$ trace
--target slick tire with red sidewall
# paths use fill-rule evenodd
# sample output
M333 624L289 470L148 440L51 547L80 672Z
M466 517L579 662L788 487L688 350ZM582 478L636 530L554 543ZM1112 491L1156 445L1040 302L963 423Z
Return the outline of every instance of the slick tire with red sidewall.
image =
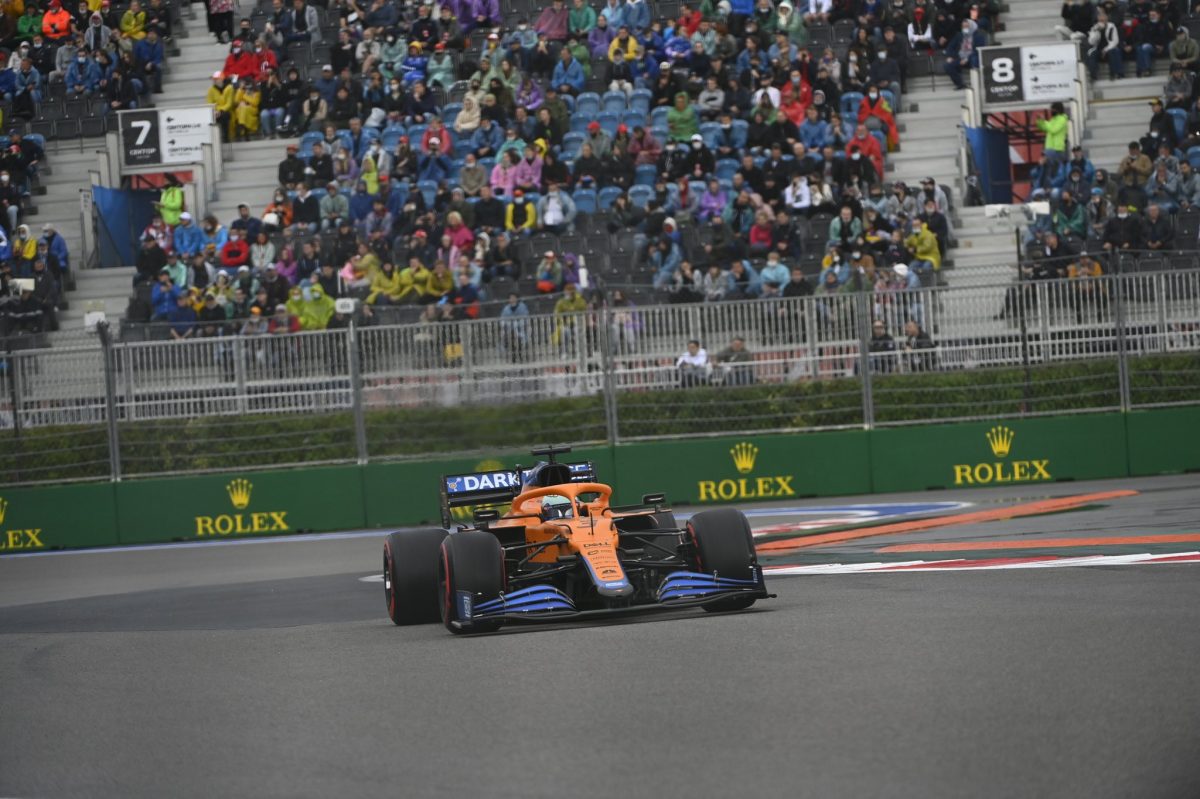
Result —
M456 634L493 632L502 626L503 620L473 620L462 616L463 591L469 596L470 607L498 598L505 587L506 580L503 553L499 540L491 533L476 531L463 531L447 536L441 543L438 572L441 618L447 629Z
M434 623L440 620L438 570L441 543L448 533L438 527L391 533L385 540L384 555L384 577L385 599L390 618L397 625L409 625Z
M731 507L698 512L689 520L686 527L693 546L696 571L707 574L715 573L720 577L747 580L755 577L756 554L749 524L743 513ZM755 597L735 597L715 601L702 606L707 611L727 611L747 608L754 604Z

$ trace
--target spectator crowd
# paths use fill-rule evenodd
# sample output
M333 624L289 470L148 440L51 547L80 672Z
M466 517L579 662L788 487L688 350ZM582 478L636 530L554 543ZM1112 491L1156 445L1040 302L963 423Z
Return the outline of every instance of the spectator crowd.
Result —
M985 3L867 2L605 2L498 3L494 0L398 3L337 0L326 7L276 0L233 25L232 6L209 2L210 28L231 48L207 95L228 138L300 137L286 148L273 195L241 205L237 218L157 220L146 233L137 279L150 287L135 315L169 322L214 305L226 314L226 330L240 329L255 307L267 318L313 295L359 298L369 318L395 305L434 305L440 319L476 317L486 301L518 294L522 305L546 296L562 314L583 308L598 287L642 287L674 301L711 301L864 291L887 292L934 285L949 242L948 197L930 178L913 187L887 179L887 153L902 145L897 113L912 63L929 63L969 29L972 36L990 29L994 9ZM332 318L293 306L289 313L303 329L320 328ZM588 294L566 288L587 283Z

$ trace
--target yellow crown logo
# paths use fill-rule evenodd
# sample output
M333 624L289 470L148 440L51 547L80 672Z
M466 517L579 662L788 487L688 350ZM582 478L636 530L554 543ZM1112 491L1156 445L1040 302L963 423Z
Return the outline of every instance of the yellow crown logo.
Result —
M987 432L986 437L993 453L997 457L1005 457L1009 454L1015 434L1011 429L1004 426L996 426Z
M730 451L735 466L738 472L744 474L752 472L756 458L759 451L757 447L751 443L747 442L743 442L735 445Z
M3 524L5 517L8 505L8 501L0 497L0 524Z
M226 487L230 500L235 509L241 510L247 507L250 501L253 485L248 480L239 478L230 482Z

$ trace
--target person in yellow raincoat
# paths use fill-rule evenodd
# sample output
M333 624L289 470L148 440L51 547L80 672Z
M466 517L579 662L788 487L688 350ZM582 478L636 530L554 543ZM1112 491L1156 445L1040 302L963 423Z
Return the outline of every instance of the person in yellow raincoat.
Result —
M412 284L412 292L404 295L402 301L409 301L414 300L420 302L423 298L428 280L431 273L418 258L414 257L409 260L409 265L400 272L407 277L401 277L401 280Z
M449 295L454 288L454 278L444 261L439 260L435 264L434 268L429 274L425 285L424 302L435 302Z
M237 90L234 98L233 121L233 141L248 140L252 134L257 133L259 126L259 109L261 101L261 91L256 81L252 78L243 81Z
M131 0L130 6L121 17L119 24L121 32L135 41L145 38L146 32L146 14L141 8L139 0Z
M285 305L289 314L301 320L305 306L305 302L303 294L303 289L298 285L293 287L289 290L288 299Z
M223 135L232 128L234 101L235 96L232 81L226 77L223 73L218 71L213 74L212 78L213 84L207 89L206 102L215 108L217 123Z
M398 270L392 262L388 261L382 265L380 270L372 277L371 290L366 301L370 305L381 304L398 304L404 301L405 297L413 292L412 274L407 270Z
M360 172L358 179L366 183L367 193L373 196L378 194L380 184L378 166L373 156L369 154L364 154L360 167Z
M324 289L318 282L308 288L308 297L304 302L303 310L299 318L302 330L324 330L327 326L335 311L335 305L334 300L326 295Z

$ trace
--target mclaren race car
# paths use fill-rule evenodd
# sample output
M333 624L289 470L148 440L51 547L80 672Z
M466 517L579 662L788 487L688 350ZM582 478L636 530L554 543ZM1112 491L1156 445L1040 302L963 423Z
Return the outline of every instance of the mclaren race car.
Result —
M699 511L681 528L661 495L646 495L638 506L612 507L610 486L598 482L591 462L559 463L555 458L571 448L555 446L533 450L533 456L546 459L529 468L444 476L440 484L444 527L391 533L386 540L383 560L385 596L389 615L397 626L439 621L455 634L493 632L509 621L558 620L661 609L698 606L707 611L731 611L747 608L768 596L746 517L734 508ZM473 507L473 524L452 529L452 508Z

